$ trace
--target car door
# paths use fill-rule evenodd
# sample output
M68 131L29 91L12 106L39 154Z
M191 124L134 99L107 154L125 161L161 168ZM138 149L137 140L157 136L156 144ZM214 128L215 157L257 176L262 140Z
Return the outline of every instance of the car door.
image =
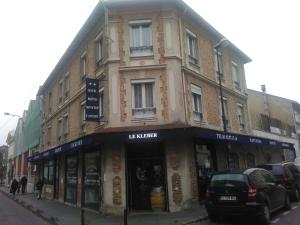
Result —
M300 171L296 165L292 163L288 163L290 164L287 164L287 166L291 172L294 178L297 188L300 189Z
M268 183L269 189L270 199L272 202L272 206L273 206L271 210L274 210L279 208L283 206L285 201L286 192L283 186L277 183L276 180L275 176L268 171L262 171L263 175L265 178L267 185Z

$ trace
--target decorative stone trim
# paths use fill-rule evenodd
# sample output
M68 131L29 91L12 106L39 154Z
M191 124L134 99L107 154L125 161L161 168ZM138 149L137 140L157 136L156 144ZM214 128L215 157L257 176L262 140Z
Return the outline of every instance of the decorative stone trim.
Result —
M113 150L112 153L112 169L114 173L116 173L120 172L121 168L121 155L120 151Z
M179 174L178 173L174 173L172 176L172 187L173 197L173 201L174 201L176 205L180 205L182 202L183 196L182 191L181 178Z
M124 18L121 16L119 16L118 19L118 32L119 48L120 65L121 66L125 66L125 59L124 61L125 56L125 52L124 47L125 43L124 38L124 33L123 24Z
M157 32L157 36L158 50L159 60L159 64L161 64L165 63L165 59L164 57L165 53L164 40L163 21L162 15L160 14L157 23L158 21Z
M168 91L167 79L167 75L164 73L163 72L160 76L160 78L162 86L160 87L161 95L162 96L161 99L162 109L161 114L162 112L162 116L166 121L169 117L168 108L168 96L167 89Z
M121 178L119 176L115 176L113 179L113 188L112 192L113 196L113 204L116 205L121 205L122 203L121 182Z
M127 105L126 102L126 80L124 76L121 76L120 79L120 116L121 122L125 122L126 118L127 120L126 105Z

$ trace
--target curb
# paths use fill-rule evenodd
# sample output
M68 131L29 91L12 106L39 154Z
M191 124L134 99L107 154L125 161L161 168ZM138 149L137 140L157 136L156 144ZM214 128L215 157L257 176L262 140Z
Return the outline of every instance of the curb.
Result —
M201 217L197 219L193 220L183 223L182 224L182 225L186 225L195 224L198 222L200 222L208 219L208 216L204 216L202 217Z
M18 198L13 198L10 194L6 192L1 189L0 190L0 191L3 195L12 200L24 208L31 212L45 221L52 225L59 225L57 217L49 216L45 215L42 210L36 209L30 204L26 204L26 201L24 201Z

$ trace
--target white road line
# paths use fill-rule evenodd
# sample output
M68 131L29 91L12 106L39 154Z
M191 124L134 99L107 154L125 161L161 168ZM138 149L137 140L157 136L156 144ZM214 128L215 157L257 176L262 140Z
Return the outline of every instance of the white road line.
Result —
M270 222L273 224L277 223L280 219L278 218L275 219Z
M291 208L293 210L299 207L297 206L295 206Z
M285 211L287 212L282 213L282 215L286 215L290 213L290 211Z

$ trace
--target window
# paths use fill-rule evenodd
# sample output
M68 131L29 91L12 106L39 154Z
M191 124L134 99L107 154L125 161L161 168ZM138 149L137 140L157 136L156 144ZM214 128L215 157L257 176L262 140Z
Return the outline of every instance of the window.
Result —
M255 167L255 158L254 154L250 153L247 153L246 158L246 164L247 168L250 168Z
M192 100L193 114L194 120L201 121L203 120L202 103L202 93L201 88L197 86L192 84L191 86L192 96Z
M80 106L81 106L81 122L80 126L81 128L81 132L85 132L86 130L86 124L85 113L86 115L85 107L85 103L87 102L83 101L85 102L82 102Z
M64 79L64 97L65 99L69 97L69 73L66 73Z
M53 184L54 172L54 162L52 161L45 161L44 164L43 179L45 184L49 184L51 185Z
M63 96L63 80L60 80L59 83L59 87L57 88L59 88L58 92L59 100L59 104L63 103L62 102Z
M229 155L229 168L234 169L239 169L239 157L237 153L231 152Z
M265 163L271 163L272 159L272 156L268 153L267 152L264 156Z
M220 73L220 75L222 80L224 80L223 67L222 53L219 51L218 50L218 54L216 50L214 50L214 59L215 69L217 76L218 79L220 77L218 77ZM219 63L219 68L218 67L218 61ZM218 71L218 69L219 70L219 74Z
M48 101L48 113L51 114L52 110L52 92L49 92Z
M63 133L65 138L67 138L69 131L69 127L68 114L65 114L63 118Z
M153 116L156 112L156 110L154 106L153 92L154 82L153 80L138 80L140 81L135 80L137 81L132 81L132 90L133 95L132 100L132 112L133 116L138 117L149 117Z
M84 81L84 80L87 75L87 56L85 51L81 56L80 60L81 74L81 80Z
M243 105L238 104L237 107L237 113L239 125L241 131L245 130L245 125L244 110Z
M236 63L232 62L232 75L234 83L234 87L239 90L241 90L240 77L239 79L238 65Z
M95 57L97 66L99 66L102 60L103 56L103 42L102 31L101 33L97 35L95 42L95 55L96 53Z
M103 88L99 90L99 118L103 117L104 115L103 108L104 110L103 106L104 106L103 100L104 100L103 98L104 94L104 90Z
M50 124L47 129L47 145L50 146L51 144L51 140L52 134L51 136L52 131L51 133L52 128Z
M132 56L140 56L151 55L153 54L152 35L151 24L151 20L140 20L136 21L133 21L129 22L130 32L130 52Z
M223 96L224 111L224 113L226 125L228 128L230 125L228 110L228 105L227 98L225 98ZM220 112L221 120L223 123L222 116L222 106L221 97L220 100Z
M57 139L59 143L62 139L62 118L60 118L58 119L57 132Z
M186 30L187 32L187 46L189 62L193 64L197 64L198 63L197 48L197 36L195 34L188 30Z

